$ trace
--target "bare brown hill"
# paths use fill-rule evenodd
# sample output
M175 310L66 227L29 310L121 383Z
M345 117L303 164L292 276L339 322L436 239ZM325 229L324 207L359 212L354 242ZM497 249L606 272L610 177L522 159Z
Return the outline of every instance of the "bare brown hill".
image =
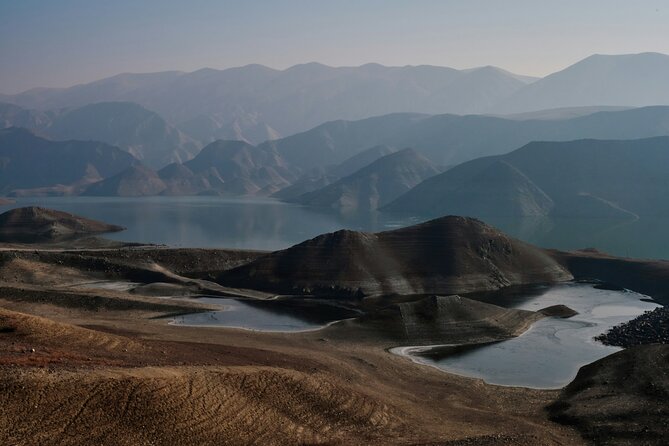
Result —
M334 336L343 335L348 337L355 333L354 337L359 340L380 338L397 346L431 345L446 344L476 344L500 341L517 336L526 330L531 324L544 317L542 313L530 311L504 308L455 295L453 296L431 296L418 300L389 305L385 308L365 315L359 318L343 321L328 328L325 332Z
M335 443L350 444L356 439L377 439L401 426L401 414L364 392L329 374L315 369L317 363L305 361L301 370L285 367L278 355L268 351L200 344L143 340L72 325L0 308L0 436L2 444L247 444L258 441L264 444L313 443ZM219 358L202 364L192 358L199 355ZM265 366L265 361L279 366Z
M581 368L576 378L563 391L558 401L549 407L549 411L555 420L575 426L594 444L621 445L664 445L669 435L669 406L666 401L669 396L669 345L649 345L624 350Z
M49 319L12 311L0 307L0 333L4 334L0 340L0 345L4 353L0 358L0 366L13 365L36 366L63 362L65 357L71 363L92 365L91 362L108 365L122 363L121 357L130 357L134 355L142 355L146 350L141 344L126 337L110 334L53 321Z
M34 371L4 378L1 386L3 406L17 410L4 413L0 425L6 444L54 444L65 445L98 444L132 445L145 444L262 444L273 445L296 444L349 444L373 442L380 445L383 437L398 432L400 414L393 413L387 406L331 376L276 368L231 367L225 368L150 367L143 368L61 373L55 376ZM52 395L47 402L40 399L39 394ZM35 405L45 405L39 411L31 410Z
M123 227L109 224L60 211L36 207L26 207L10 210L0 215L0 242L18 242L29 243L53 241L87 235L123 231Z
M396 294L450 294L499 289L510 285L561 281L572 279L571 274L543 250L512 238L476 219L449 216L401 229L378 233L367 233L344 230L322 235L287 249L266 255L248 264L222 273L217 280L224 285L281 293L360 296Z
M543 408L557 396L557 392L490 386L481 381L447 374L384 351L395 344L371 332L369 342L360 342L356 330L291 333L261 333L242 330L168 325L170 314L214 309L188 300L145 298L116 289L65 287L90 280L135 280L145 283L183 280L173 272L205 276L251 260L261 253L206 250L174 250L151 247L134 249L77 251L45 250L36 247L0 251L0 283L0 336L0 444L30 445L99 444L337 444L488 444L549 445L582 443L573 429L549 422ZM453 297L436 299L440 313L433 322L436 331L470 338L483 332L507 334L519 329L533 314L517 313ZM416 315L432 312L433 302L429 298L425 304L410 305ZM464 323L477 323L483 330L459 334ZM389 306L386 297L377 301Z

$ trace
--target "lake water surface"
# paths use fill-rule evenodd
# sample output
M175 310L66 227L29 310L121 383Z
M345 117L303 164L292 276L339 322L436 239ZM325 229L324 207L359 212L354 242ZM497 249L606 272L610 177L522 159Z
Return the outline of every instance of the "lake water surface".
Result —
M393 229L425 221L426 217L389 215L377 212L344 214L332 211L311 209L270 199L205 197L144 197L140 198L51 197L47 198L21 198L15 204L0 207L0 211L16 207L34 205L56 209L128 227L126 231L108 235L110 239L188 247L219 247L270 250L282 249L320 234L345 228L364 231L380 231ZM641 300L642 296L635 293L596 289L586 284L568 284L537 291L529 295L518 293L505 301L508 306L532 310L563 303L580 313L569 319L546 318L534 324L530 330L518 338L452 354L441 358L414 356L420 349L404 349L399 352L451 372L481 378L495 384L548 388L562 387L573 379L579 367L619 350L594 342L593 337L656 306ZM484 219L489 223L516 237L540 246L562 249L593 247L616 255L651 258L669 258L669 221L661 220L624 221L601 219L577 220L540 219ZM212 299L211 303L224 305L220 311L181 316L175 320L175 324L224 326L267 331L300 331L318 329L333 321L355 316L349 312L338 309L314 307L296 308L294 303L287 309L284 303L252 303L230 299Z
M207 247L273 250L282 249L321 234L345 228L366 231L380 231L405 226L421 221L417 218L396 218L377 214L349 215L315 211L307 208L270 199L250 198L192 197L143 197L139 198L93 197L50 197L46 198L21 198L16 203L0 209L23 206L44 206L127 227L126 231L106 235L107 238L124 241L163 244L184 247Z
M538 321L526 332L520 336L509 340L436 356L427 347L409 347L393 349L394 353L409 355L416 361L437 367L448 372L482 379L491 384L540 388L560 388L572 381L580 367L621 350L617 347L607 346L595 341L594 337L621 323L628 321L648 310L656 308L656 304L640 300L648 297L632 292L597 289L591 284L570 283L545 288L534 293L524 300L517 297L505 300L509 307L536 311L549 306L563 304L580 313L568 319L550 317Z
M427 217L416 215L400 216L375 212L349 213L313 209L269 199L250 198L194 197L143 197L139 198L95 197L49 197L45 198L20 198L15 204L0 207L0 211L14 207L34 205L57 209L128 227L126 231L109 235L112 239L135 242L153 243L187 247L219 247L270 250L282 249L320 234L345 228L364 231L380 231L393 229L425 221ZM617 255L644 258L669 258L669 219L656 219L631 221L602 219L562 219L530 218L510 219L484 218L483 220L516 237L540 246L567 250L592 247Z
M205 297L195 299L201 303L221 305L221 310L176 316L173 320L172 325L219 327L235 328L258 331L271 332L295 332L316 330L324 327L333 322L357 316L359 313L336 305L336 302L300 298L294 301L278 300L261 301L241 300L225 298L209 298Z

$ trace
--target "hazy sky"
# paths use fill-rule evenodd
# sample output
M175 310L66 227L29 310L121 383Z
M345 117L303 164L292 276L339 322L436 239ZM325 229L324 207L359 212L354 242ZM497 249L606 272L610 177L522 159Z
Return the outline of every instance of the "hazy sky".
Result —
M388 65L409 65L428 64L465 68L484 65L495 65L521 74L544 75L562 68L593 53L614 54L651 51L669 53L669 0L243 0L0 0L0 93L13 93L37 86L67 86L125 72L145 72L169 70L192 71L203 67L222 68L258 63L278 68L314 61L336 66L376 62Z

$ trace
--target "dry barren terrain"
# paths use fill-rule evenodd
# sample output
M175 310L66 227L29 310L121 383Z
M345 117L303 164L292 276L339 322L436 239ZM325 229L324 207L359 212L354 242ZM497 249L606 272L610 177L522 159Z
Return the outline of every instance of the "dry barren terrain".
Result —
M357 340L354 332L334 329L292 334L264 333L218 328L200 328L169 325L170 315L204 310L208 307L178 298L156 298L119 288L99 286L107 280L155 279L156 263L163 269L161 279L186 292L199 285L170 270L188 274L189 257L195 270L199 252L171 256L164 252L64 252L56 250L3 251L0 279L0 443L9 445L58 444L384 444L582 444L578 432L549 420L545 407L556 399L559 392L490 386L480 381L446 374L388 353L386 340L369 335ZM235 266L234 259L247 254L220 252L217 258L222 268Z

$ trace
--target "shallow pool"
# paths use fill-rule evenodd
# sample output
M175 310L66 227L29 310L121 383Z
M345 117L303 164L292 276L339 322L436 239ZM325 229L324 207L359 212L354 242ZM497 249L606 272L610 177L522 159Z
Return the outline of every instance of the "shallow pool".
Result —
M334 303L307 299L258 301L240 300L225 298L205 298L197 298L198 302L220 306L222 310L176 316L172 321L173 325L222 327L271 332L295 332L317 330L337 321L357 316L357 312L348 308L338 306Z

